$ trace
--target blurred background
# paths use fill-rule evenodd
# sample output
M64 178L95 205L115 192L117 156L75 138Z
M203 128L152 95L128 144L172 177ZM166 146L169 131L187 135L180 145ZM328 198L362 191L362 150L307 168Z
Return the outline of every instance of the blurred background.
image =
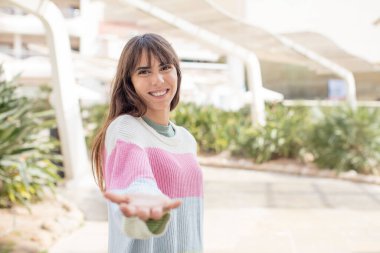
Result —
M2 215L0 219L0 252L34 252L51 247L58 239L84 223L81 232L58 245L49 252L105 252L107 243L106 212L103 201L90 174L89 149L92 140L106 113L110 87L121 51L128 40L135 35L152 32L162 35L172 44L180 59L183 73L181 88L181 104L172 114L173 121L188 128L198 141L200 160L205 169L206 252L316 252L380 252L380 215L376 211L380 206L379 172L380 158L380 0L194 0L190 1L178 0L0 0L0 139L0 203ZM22 232L19 224L46 207L33 207L36 200L51 201L45 187L53 189L70 201L60 200L59 205L70 211L65 222L75 220L70 228L62 229L54 222L41 221L45 238ZM94 250L89 250L89 242L80 236L91 233L95 239ZM226 227L220 231L219 219L227 219ZM18 209L20 205L29 207L28 215ZM231 198L228 204L221 199L220 193ZM61 247L78 243L77 250ZM20 239L17 230L25 244L12 246ZM79 241L83 243L87 250L80 250ZM320 218L322 225L313 223Z

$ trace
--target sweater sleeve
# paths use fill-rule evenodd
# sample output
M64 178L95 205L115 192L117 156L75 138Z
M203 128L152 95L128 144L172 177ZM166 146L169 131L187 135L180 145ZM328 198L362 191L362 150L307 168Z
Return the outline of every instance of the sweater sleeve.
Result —
M106 190L118 194L129 194L134 193L155 195L159 195L163 194L157 186L150 164L147 154L143 148L136 144L127 141L116 132L114 144L109 154L106 154L105 168L104 173L105 176ZM167 229L170 218L169 213L158 221L150 220L146 222L136 217L126 218L121 212L118 205L114 203L109 203L110 214L119 227L128 237L138 239L146 239L163 235Z

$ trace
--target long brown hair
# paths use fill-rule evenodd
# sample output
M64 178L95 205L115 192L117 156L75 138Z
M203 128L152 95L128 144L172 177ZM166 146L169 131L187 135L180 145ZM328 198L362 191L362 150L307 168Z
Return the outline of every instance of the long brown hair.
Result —
M137 94L134 88L131 77L139 62L143 52L145 50L150 65L151 58L154 57L161 63L166 64L173 64L176 69L177 75L177 91L170 105L170 110L173 110L179 102L179 96L181 80L181 74L178 57L169 42L161 36L156 34L150 33L133 37L126 44L120 56L115 77L112 84L110 102L108 114L104 123L100 130L95 137L91 151L92 169L95 179L100 189L104 191L105 187L103 171L104 161L104 148L106 131L111 122L117 117L123 114L128 114L135 117L141 117L146 113L147 107L142 100Z

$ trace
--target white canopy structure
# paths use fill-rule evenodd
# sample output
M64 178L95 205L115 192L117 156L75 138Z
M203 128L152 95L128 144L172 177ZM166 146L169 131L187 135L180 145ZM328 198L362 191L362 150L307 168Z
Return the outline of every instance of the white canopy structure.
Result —
M343 79L347 85L347 101L354 109L356 105L356 84L353 72L358 70L370 72L375 70L372 65L344 51L320 35L316 41L314 35L308 40L302 40L302 34L274 34L245 22L232 16L209 0L196 0L192 1L178 0L114 0L112 5L107 3L105 20L120 21L142 28L146 31L152 31L167 35L182 36L185 32L192 39L205 43L214 49L239 57L249 69L248 74L249 86L252 91L252 119L261 124L265 123L262 95L262 82L259 59L264 59L268 61L283 62L303 65L318 73L333 73ZM319 48L318 42L322 42Z
M353 72L357 71L364 72L377 71L374 66L342 50L325 38L317 34L308 33L274 34L261 28L245 22L231 15L217 6L211 0L111 0L104 2L104 18L103 23L112 22L118 22L128 27L128 36L134 35L133 31L140 32L155 32L170 37L180 38L184 41L195 41L223 54L234 55L243 61L247 67L248 80L251 98L253 122L264 125L265 121L264 102L263 96L264 92L260 66L260 60L288 63L305 66L317 73L333 73L345 80L348 86L348 94L347 99L351 106L356 107L356 87ZM77 95L73 91L75 82L68 35L62 14L58 8L49 0L4 0L1 4L18 7L26 12L34 15L42 21L44 33L39 28L34 32L40 36L46 35L48 41L53 79L56 112L58 121L67 178L79 178L83 170L87 170L89 166L85 145ZM20 27L16 30L10 28L11 20L4 21L4 16L0 16L0 33L11 34L28 34L27 29ZM80 64L82 69L86 69L86 64L90 62L95 58L78 55L76 61ZM89 27L90 35L93 36L94 29ZM89 5L89 1L80 1L85 3L83 8ZM85 44L90 45L92 41L87 39ZM91 64L98 65L93 60ZM85 71L91 72L93 68ZM91 54L89 49L86 53ZM92 24L87 22L86 26Z

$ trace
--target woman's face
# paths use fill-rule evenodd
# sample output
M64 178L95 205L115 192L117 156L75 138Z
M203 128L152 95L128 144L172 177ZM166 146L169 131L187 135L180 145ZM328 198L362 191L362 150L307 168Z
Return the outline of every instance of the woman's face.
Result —
M173 64L163 64L156 58L152 56L150 61L151 65L149 66L148 56L145 50L143 52L139 62L131 77L133 85L138 96L143 100L147 107L146 116L158 115L162 115L162 112L170 112L170 104L177 91L177 71Z

